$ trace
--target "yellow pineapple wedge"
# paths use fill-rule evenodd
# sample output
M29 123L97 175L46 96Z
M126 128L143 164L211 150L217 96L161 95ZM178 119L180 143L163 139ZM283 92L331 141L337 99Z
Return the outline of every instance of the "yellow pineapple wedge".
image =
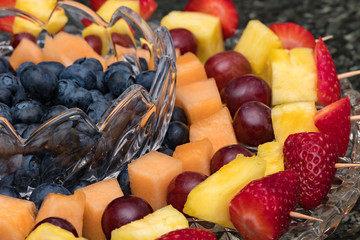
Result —
M258 149L257 156L261 158L266 161L266 165L265 176L284 170L283 146L279 143L275 141L271 141L273 142L267 142L258 146Z
M258 179L264 176L266 165L266 161L256 156L250 157L245 157L240 154L232 161L225 165L194 188L189 194L183 210L184 213L197 218L215 223L221 226L226 227L235 228L231 222L229 212L229 206L230 202L237 193L250 182L256 179Z
M295 103L282 104L272 108L271 114L273 127L276 142L283 145L287 137L291 134L301 132L320 132L315 125L313 119L316 112L315 102L299 102Z
M252 70L254 74L268 82L271 87L271 85L267 75L267 60L270 50L275 49L279 49L283 47L277 35L274 33L265 25L258 20L250 20L244 30L234 50L239 52L243 54L247 59L250 63Z
M161 25L165 26L170 30L176 28L183 28L187 29L193 33L196 39L197 43L197 55L203 63L210 57L216 53L224 51L224 45L221 26L219 18L212 15L198 12L175 11L171 11L168 15L164 16L161 21Z
M164 234L177 229L189 228L188 222L184 215L170 205L166 205L168 206L163 207L148 215L141 219L132 222L112 231L111 240L153 240L158 238Z
M307 48L295 48L290 50L280 49L273 49L269 55L269 70L271 77L272 99L272 105L294 102L313 101L317 101L317 70L314 58L313 49Z
M72 233L59 227L49 223L44 223L40 225L35 229L35 230L31 232L27 238L24 240L86 240L85 238L79 237L80 238L75 237Z

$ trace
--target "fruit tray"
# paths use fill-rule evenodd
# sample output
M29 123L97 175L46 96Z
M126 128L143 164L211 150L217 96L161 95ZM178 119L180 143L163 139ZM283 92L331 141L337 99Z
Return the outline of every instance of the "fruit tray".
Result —
M0 8L0 18L7 20L16 17L23 22L17 23L19 28L30 27L38 32L37 44L45 49L48 35L56 35L51 27L59 25L63 29L62 34L66 32L74 36L82 33L87 25L96 26L97 31L104 32L113 27L119 18L125 20L132 28L135 34L133 41L134 45L147 44L149 49L147 55L152 61L155 71L155 79L149 91L139 85L131 85L119 96L113 96L111 102L98 122L94 122L86 111L77 107L70 107L64 112L57 115L49 121L36 125L32 133L26 137L19 134L16 122L12 123L4 114L0 118L0 151L1 155L0 164L0 183L11 177L25 159L30 155L34 165L41 164L32 157L50 156L51 164L43 168L41 172L20 181L17 187L23 197L28 196L35 187L44 182L55 182L70 187L84 180L94 181L116 175L124 164L150 150L158 148L163 138L169 122L174 103L174 89L176 69L175 54L170 35L166 29L162 27L152 30L140 16L128 8L120 8L115 11L110 21L106 22L86 6L73 1L60 1L48 19L41 20L30 14L22 11L10 8ZM126 56L116 51L111 42L107 42L107 49L104 59L114 58L114 61L128 62L135 74L139 72L140 66L139 57L134 47L128 48ZM0 52L2 56L9 57L13 51L10 39L13 35L4 31L1 36ZM6 84L17 79L10 74L2 78L2 84ZM62 58L71 58L72 51L77 49L68 49L68 53L62 49L67 55ZM23 105L20 112L27 114L30 109ZM29 56L36 61L35 55L31 56L28 51L20 56ZM50 98L42 100L44 105L54 101ZM60 15L65 18L65 22L58 21ZM56 51L60 46L56 46L50 51Z
M116 176L129 161L142 155L146 152L159 147L165 134L171 115L174 103L174 98L176 69L175 52L168 31L162 27L158 27L158 18L148 23L136 14L127 8L118 8L107 23L85 6L73 1L60 1L55 9L64 9L68 21L63 27L64 31L78 36L89 23L93 23L101 29L111 28L121 16L134 29L136 46L148 45L156 73L156 80L149 91L137 85L128 87L124 93L117 97L98 122L94 122L84 111L78 108L72 108L49 121L38 126L30 136L25 138L21 136L7 118L0 116L0 152L2 156L0 160L0 182L3 182L20 167L26 156L38 155L54 154L58 164L54 164L45 171L42 176L20 186L22 197L28 197L34 187L44 181L52 181L70 187L80 181L86 180L94 181L107 177ZM360 194L358 189L360 172L358 168L338 169L331 189L324 203L309 212L298 207L297 211L320 219L324 221L303 220L293 219L289 229L280 239L324 239L332 234L344 216L352 209ZM1 8L0 13L0 18L17 16L36 25L41 31L36 43L43 48L50 30L44 31L52 19L40 20L28 13L8 8ZM219 240L243 239L235 229L224 228L210 222L189 218L190 226L211 230ZM360 163L360 125L356 122L352 122L352 131L346 157L339 159L339 162ZM136 73L140 65L138 53L134 48L129 56L122 57L110 41L104 55L109 59L114 54L117 60L125 60L130 63ZM352 106L352 115L358 115L360 111L360 93L354 90L347 79L342 79L342 96L349 96ZM10 42L11 34L3 32L0 37L0 55L9 57L13 50ZM238 30L234 36L227 41L227 48L232 49L242 33Z

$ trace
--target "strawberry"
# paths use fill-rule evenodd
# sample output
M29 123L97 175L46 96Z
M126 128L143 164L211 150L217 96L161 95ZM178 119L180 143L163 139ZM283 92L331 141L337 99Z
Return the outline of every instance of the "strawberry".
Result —
M153 15L156 10L158 6L158 4L153 0L139 0L140 8L140 15L146 20L147 20Z
M337 74L334 62L328 49L321 37L316 41L315 52L315 58L317 66L318 73L317 88L317 93L318 99L317 103L322 106L328 105L340 99L341 92L340 83Z
M299 190L299 178L293 171L281 171L276 173L251 182L242 189L232 200L229 207L231 221L242 236L248 240L255 240L278 239L288 228L291 221L290 212L295 209L297 202Z
M330 136L322 133L310 132L303 132L289 135L284 144L284 163L285 169L291 170L298 174L300 181L300 187L299 204L306 209L311 209L319 205L326 197L329 191L336 171L335 164L338 159L336 144Z
M300 47L306 48L310 48L314 49L315 45L315 39L313 35L307 30L303 27L297 24L291 22L287 22L285 23L275 23L270 25L269 27L279 38L281 42L284 49L289 49Z
M14 20L15 18L12 16L8 16L10 17L6 17L0 18L0 31L12 33L13 29L12 31ZM13 8L15 7L16 0L0 0L0 6L4 7L8 7Z
M184 11L190 11L201 12L213 15L219 17L221 24L223 36L223 39L227 39L233 35L238 26L239 16L235 4L230 0L190 0L185 7Z
M163 235L159 238L157 240L183 240L216 240L216 239L215 235L211 232L207 230L194 228L184 228L186 229L181 229L175 230Z
M345 97L323 108L316 113L314 117L314 121L316 126L320 132L332 136L337 144L338 152L340 157L343 157L346 153L348 147L350 135L351 127L350 117L351 113L351 107L349 98Z
M91 8L95 11L96 11L108 0L90 0L89 3ZM115 9L114 10L115 12Z

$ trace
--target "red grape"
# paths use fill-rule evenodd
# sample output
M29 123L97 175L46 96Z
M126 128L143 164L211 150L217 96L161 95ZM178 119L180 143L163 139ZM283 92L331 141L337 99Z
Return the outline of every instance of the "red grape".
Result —
M185 171L178 175L174 178L172 180L169 184L167 194L167 203L170 204L175 208L181 212L182 212L185 203L188 195L192 189L207 178L207 176L197 172L187 171Z
M17 48L16 47L20 42L23 38L26 38L30 40L35 43L36 41L36 37L33 35L29 33L23 32L25 33L20 33L14 34L10 40L10 43L13 48Z
M135 47L133 42L131 38L127 34L123 34L117 33L113 32L115 33L111 33L111 36L113 43L127 48L133 48Z
M195 38L192 32L186 29L182 28L174 28L169 31L173 41L174 45L174 47L179 49L181 54L183 54L187 52L191 52L195 54L196 54L197 48L197 43Z
M39 226L44 223L49 223L53 225L57 226L70 232L76 237L78 237L78 234L75 228L70 222L65 219L57 217L50 217L46 218L36 224L33 229L34 230Z
M244 146L243 145L235 144L236 145L231 145L223 147L217 151L215 153L210 161L210 170L211 174L212 174L217 171L223 166L235 159L238 154L241 154L247 157L250 157L254 155L253 153Z
M251 66L247 59L240 53L236 51L232 51L224 51L216 54L209 58L205 63L205 68L208 78L214 78L218 88L220 92L226 85L229 81L237 77L239 77L245 74L251 74Z
M271 110L269 107L262 103L254 101L250 101L243 104L238 110L235 114L233 121L234 130L237 138L239 142L251 146L257 146L260 144L270 141L274 140L274 134L272 124L271 114Z
M152 208L146 201L139 197L131 195L127 195L115 199L111 202L108 205L105 209L102 218L102 227L103 231L108 239L110 239L112 231L124 225L136 220L140 219L153 212Z
M94 50L94 51L98 53L100 55L101 55L102 49L102 42L100 37L96 35L87 35L84 39L86 40L90 47L91 46Z
M271 89L267 83L262 79L253 75L242 75L244 76L237 77L231 80L226 86L223 95L224 101L229 109L232 117L238 109L243 103L251 101L256 101L261 102L269 106L270 106L271 102Z

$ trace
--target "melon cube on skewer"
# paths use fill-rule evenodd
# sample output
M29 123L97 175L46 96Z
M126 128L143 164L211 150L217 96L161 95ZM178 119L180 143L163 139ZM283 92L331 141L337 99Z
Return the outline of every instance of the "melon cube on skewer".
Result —
M286 139L290 134L302 132L319 132L314 122L314 115L316 114L317 110L314 102L299 102L295 103L291 103L283 104L276 106L272 109L271 115L275 138L277 142L283 145Z
M317 71L314 56L313 49L307 48L295 48L290 50L280 49L275 49L270 52L269 57L269 69L271 81L272 95L272 105L295 102L317 101Z
M182 172L182 162L177 159L156 151L152 151L131 162L128 166L128 170L131 192L135 195L142 198L150 204L154 210L161 208L167 205L166 201L167 193L167 189L169 184L173 178Z
M197 82L181 87L176 90L176 104L184 110L186 114L188 120L190 124L194 123L199 120L206 118L220 110L221 110L222 106L221 98L215 81L212 77L209 80Z
M194 82L203 81L208 80L204 65L201 62L197 56L191 52L188 52L183 55L179 56L177 59L177 78L176 87L178 88Z

